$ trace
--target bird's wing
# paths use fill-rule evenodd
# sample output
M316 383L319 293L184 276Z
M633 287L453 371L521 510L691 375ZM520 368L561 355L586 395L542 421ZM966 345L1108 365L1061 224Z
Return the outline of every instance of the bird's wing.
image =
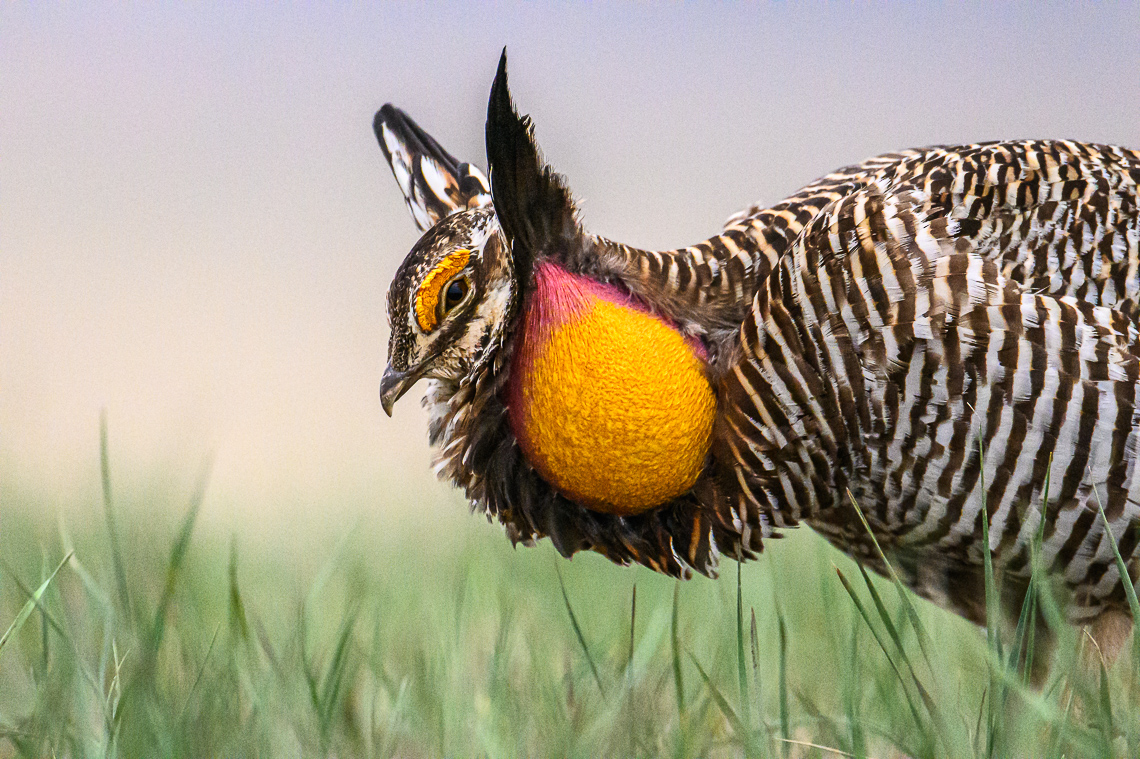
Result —
M771 343L763 322L774 317L756 311L759 306L775 308L777 317L785 306L780 289L797 283L804 295L819 286L811 272L818 269L833 286L835 277L851 278L867 289L868 298L879 304L916 298L929 305L929 294L914 281L909 290L894 278L883 283L878 272L869 278L856 260L843 253L848 242L835 236L847 224L896 257L909 250L907 261L917 260L913 241L920 232L942 249L967 248L971 256L996 272L1004 283L1019 286L1026 295L1048 295L1050 304L1064 301L1078 308L1110 306L1115 315L1135 323L1140 282L1140 154L1124 148L1051 141L1022 141L920 149L879 157L821 178L789 200L794 210L800 196L841 196L799 228L789 252L760 289L740 335L745 363L732 368L737 375L751 362L759 367L763 360L749 357L750 349ZM867 308L855 319L837 320L838 301L829 302L829 309L814 314L817 328L832 345L851 340L845 331L865 322L879 331L862 334L846 354L867 358L865 341L890 339L895 347L905 344L905 335L886 330L889 321ZM902 231L870 226L871 208L892 209L893 218L906 221ZM769 423L763 433L742 428L725 439L741 441L732 458L747 458L752 448L743 442L760 434L773 435ZM841 395L848 400L837 415L852 423L857 388L846 388ZM745 376L727 377L730 390L748 406ZM773 208L760 212L767 226L774 226Z
M458 161L405 113L391 104L386 104L376 114L373 126L377 139L403 194L418 228L424 232L446 216L463 210L490 205L491 199L488 181L481 171L472 164Z

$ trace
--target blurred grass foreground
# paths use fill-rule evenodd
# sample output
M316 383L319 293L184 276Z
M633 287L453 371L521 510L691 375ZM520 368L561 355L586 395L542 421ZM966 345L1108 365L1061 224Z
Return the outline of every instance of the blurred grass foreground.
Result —
M202 488L177 503L115 504L105 467L106 502L101 517L67 525L26 493L4 503L0 555L0 757L363 757L656 756L686 757L1137 756L1140 738L1135 662L1126 653L1111 670L1080 665L1081 631L1062 627L1052 673L1041 689L1028 688L1021 662L1026 630L985 632L861 571L805 528L769 544L760 560L742 567L723 559L720 579L679 583L638 568L620 568L591 553L564 560L548 544L514 550L498 528L461 511L444 524L395 526L379 535L346 526L340 544L320 556L295 556L194 529Z

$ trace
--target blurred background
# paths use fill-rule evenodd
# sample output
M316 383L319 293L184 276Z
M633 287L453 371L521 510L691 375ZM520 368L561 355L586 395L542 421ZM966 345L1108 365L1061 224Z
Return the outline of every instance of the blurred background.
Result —
M214 461L201 519L213 527L299 546L357 523L380 528L401 520L435 521L457 515L463 530L498 530L464 515L461 496L432 478L424 415L412 392L389 421L381 412L377 390L386 352L385 290L400 261L418 236L371 131L372 114L387 100L404 108L456 156L485 166L482 138L486 97L501 47L509 47L512 89L521 110L532 114L545 155L570 180L589 229L638 246L667 247L692 243L716 231L726 216L758 198L773 202L824 172L880 152L927 144L1024 137L1060 137L1140 147L1140 5L1028 4L693 4L375 4L274 6L0 4L0 510L30 500L69 519L99 507L99 416L106 409L115 491L140 507L187 498L204 460Z

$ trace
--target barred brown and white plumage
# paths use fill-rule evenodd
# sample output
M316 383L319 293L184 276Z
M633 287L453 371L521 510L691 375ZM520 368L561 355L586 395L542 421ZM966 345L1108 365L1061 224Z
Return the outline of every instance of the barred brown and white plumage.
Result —
M864 563L882 569L846 492L860 502L879 541L914 590L977 621L984 615L980 575L983 481L991 547L1015 594L1029 573L1028 544L1044 517L1044 558L1073 591L1070 614L1090 618L1122 601L1120 580L1096 514L1098 495L1132 573L1140 562L1140 473L1135 469L1140 422L1135 405L1140 277L1140 154L1123 148L1054 141L1005 142L911 150L880 156L822 177L773 207L749 207L706 242L673 251L644 251L582 232L566 183L541 161L528 120L517 115L506 88L505 55L491 93L487 127L491 207L483 184L458 178L458 163L399 111L385 106L375 128L415 216L437 222L413 248L388 293L392 335L382 392L385 410L420 376L432 379L426 399L440 474L464 488L474 507L501 520L512 540L529 542L547 535L563 555L590 548L620 563L639 562L667 574L714 573L720 552L741 559L755 557L764 539L803 521ZM604 458L583 475L573 458L593 456L595 448L548 428L588 421L583 435L614 426L613 450L646 460L646 472L675 456L681 474L661 502L643 503L646 483ZM692 394L658 429L644 407L672 402L662 390L673 382ZM701 381L689 368L695 360L714 400L710 426L677 427L679 418L703 414ZM426 153L443 181L417 177L418 153ZM614 337L635 322L646 336L644 346ZM635 372L616 348L650 356ZM595 352L619 356L613 366L597 364ZM570 389L586 398L579 406L566 400ZM452 188L434 200L423 189ZM621 398L596 398L597 386Z
M961 224L922 192L900 184L886 189L872 182L815 218L761 289L742 330L741 355L724 382L722 456L741 486L735 495L742 522L767 530L804 521L865 563L877 560L844 495L849 487L865 510L878 537L918 591L977 620L983 615L980 568L983 458L991 548L1012 577L1028 577L1028 544L1038 525L1043 487L1051 481L1044 533L1044 558L1076 591L1072 612L1095 617L1106 603L1123 601L1115 564L1096 517L1098 492L1126 560L1134 561L1140 530L1140 482L1133 477L1138 421L1133 405L1137 368L1137 327L1125 310L1035 292L1004 273L1026 256L953 230ZM1133 250L1122 249L1121 261L1136 257L1136 221L1123 231Z

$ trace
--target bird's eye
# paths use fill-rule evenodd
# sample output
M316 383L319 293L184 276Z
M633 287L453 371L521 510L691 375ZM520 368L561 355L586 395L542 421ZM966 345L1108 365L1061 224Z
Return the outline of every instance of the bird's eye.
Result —
M468 292L470 287L469 283L466 277L461 277L450 282L446 287L441 299L442 303L442 313L445 315L462 303Z

